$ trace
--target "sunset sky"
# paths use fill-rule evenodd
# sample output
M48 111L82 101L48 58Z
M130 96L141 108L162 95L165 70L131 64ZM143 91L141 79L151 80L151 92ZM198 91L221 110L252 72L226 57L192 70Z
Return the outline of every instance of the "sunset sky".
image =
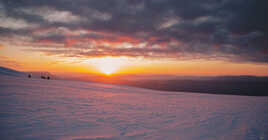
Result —
M267 8L268 2L263 0L200 0L196 1L184 0L64 0L0 0L0 66L8 67L23 71L33 71L64 72L98 74L163 74L186 75L268 75L268 27Z

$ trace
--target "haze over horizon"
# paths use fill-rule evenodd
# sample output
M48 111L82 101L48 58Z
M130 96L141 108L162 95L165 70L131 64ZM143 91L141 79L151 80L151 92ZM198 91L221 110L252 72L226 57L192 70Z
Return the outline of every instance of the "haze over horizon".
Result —
M241 0L213 0L192 1L176 0L114 0L104 1L92 0L88 1L80 0L56 0L52 1L38 0L11 0L0 0L0 66L9 67L22 71L45 71L57 73L63 72L108 75L122 74L187 75L211 76L216 75L245 75L268 76L268 26L268 19L265 18L267 1Z

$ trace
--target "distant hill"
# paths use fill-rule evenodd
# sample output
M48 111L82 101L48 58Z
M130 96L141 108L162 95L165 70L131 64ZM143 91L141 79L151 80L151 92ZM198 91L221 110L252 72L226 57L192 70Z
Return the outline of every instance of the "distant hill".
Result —
M0 65L0 75L13 76L26 77L30 74L32 78L41 78L41 76L50 77L50 79L56 79L56 76L51 74L52 73L46 72L21 72L10 68L2 67Z
M0 66L0 75L15 76L25 76L26 74L27 73L17 71L9 68L3 67Z
M170 91L191 92L208 93L217 94L236 95L259 96L268 96L268 87L267 89L268 81L268 77L243 76L217 76L219 77L214 77L202 79L203 80L197 79L187 79L159 80L148 80L126 81L120 81L121 83L119 84L122 84L139 87L144 88L159 90L166 91Z

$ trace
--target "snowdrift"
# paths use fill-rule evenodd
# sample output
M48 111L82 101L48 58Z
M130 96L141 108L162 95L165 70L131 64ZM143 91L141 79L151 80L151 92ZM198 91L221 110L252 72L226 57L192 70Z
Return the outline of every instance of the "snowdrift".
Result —
M110 84L103 84L69 81L51 80L31 79L23 77L6 76L0 75L0 137L4 140L74 140L264 140L268 138L268 97L255 97L205 94L176 92L166 92L142 89L125 86L118 86Z

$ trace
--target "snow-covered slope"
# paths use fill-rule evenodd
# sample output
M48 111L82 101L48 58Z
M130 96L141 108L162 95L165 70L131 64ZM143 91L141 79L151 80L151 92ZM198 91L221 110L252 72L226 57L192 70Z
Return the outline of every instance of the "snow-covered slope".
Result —
M32 79L10 76L0 76L0 138L4 140L118 140L220 140L268 140L268 97L255 97L216 95L176 92L168 92L156 91L116 85L67 81Z

